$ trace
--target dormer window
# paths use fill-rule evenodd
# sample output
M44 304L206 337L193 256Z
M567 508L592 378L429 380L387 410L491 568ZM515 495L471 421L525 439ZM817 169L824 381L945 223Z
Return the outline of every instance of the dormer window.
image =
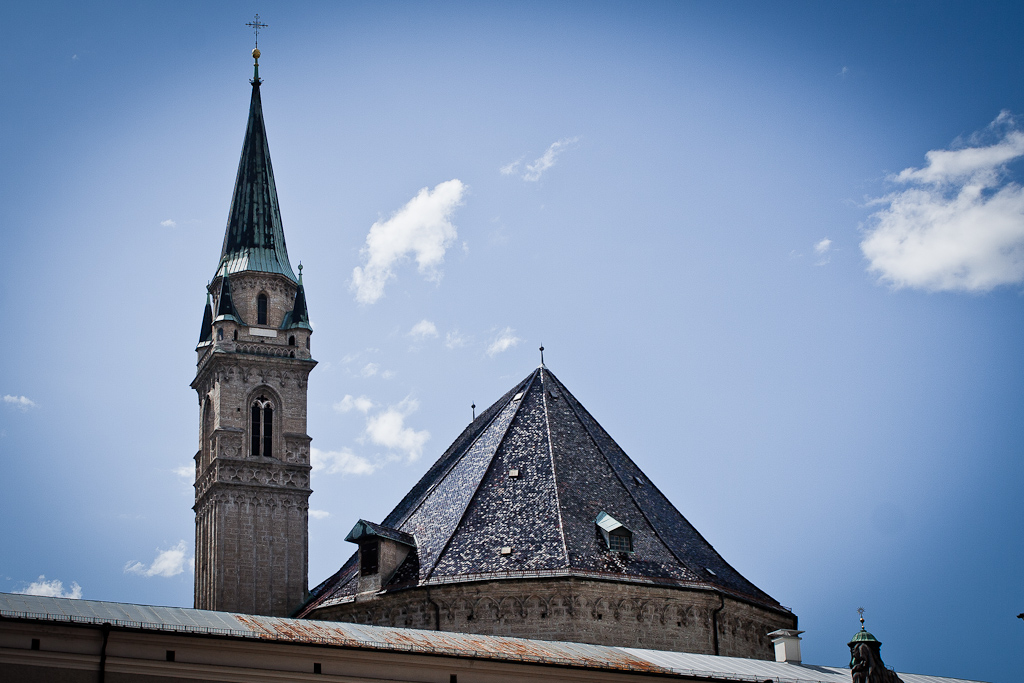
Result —
M605 512L601 511L597 517L595 522L608 550L614 552L633 552L633 535L631 531Z
M272 457L273 450L272 445L273 430L272 426L273 418L273 407L270 401L261 395L251 406L251 455L256 456Z
M267 325L268 305L268 298L266 294L260 293L257 299L257 323L260 325Z
M379 567L379 544L376 538L366 540L359 544L360 570L361 575L366 576L377 574Z

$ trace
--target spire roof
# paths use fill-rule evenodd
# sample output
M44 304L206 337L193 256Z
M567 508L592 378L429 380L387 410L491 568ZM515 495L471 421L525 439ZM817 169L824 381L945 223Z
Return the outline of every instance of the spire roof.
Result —
M299 267L299 276L294 303L292 311L286 313L282 325L282 329L301 328L312 330L309 319L304 291L304 286L302 280L302 266L300 262Z
M223 266L221 274L221 291L218 300L217 316L214 321L227 320L233 320L242 325L242 321L233 305L231 294L230 281L226 266Z
M249 117L229 213L218 272L226 266L228 274L248 270L282 274L294 281L297 279L289 262L263 116L260 93L261 80L258 75L258 51L254 50L255 63Z
M210 293L207 291L206 304L201 329L199 344L212 340L212 328L213 318Z
M610 580L668 584L721 591L775 609L785 609L732 568L669 501L562 384L543 364L473 421L387 517L382 525L415 536L418 576L399 570L388 588L449 583L472 579L507 578L512 573L561 576L574 575ZM357 561L353 555L339 572L314 589L302 615L356 593ZM628 535L631 552L620 552L601 531Z

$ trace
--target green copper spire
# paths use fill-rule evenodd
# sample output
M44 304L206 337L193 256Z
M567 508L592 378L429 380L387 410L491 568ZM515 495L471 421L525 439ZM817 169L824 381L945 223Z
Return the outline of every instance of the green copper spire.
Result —
M283 329L296 328L304 328L312 331L309 319L304 291L304 286L302 280L302 264L300 263L298 267L299 271L299 277L297 290L292 311L286 313L282 326Z
M234 273L246 270L281 274L297 282L288 258L262 110L260 94L261 81L258 75L259 49L254 49L253 54L255 61L250 112L227 223L218 273Z

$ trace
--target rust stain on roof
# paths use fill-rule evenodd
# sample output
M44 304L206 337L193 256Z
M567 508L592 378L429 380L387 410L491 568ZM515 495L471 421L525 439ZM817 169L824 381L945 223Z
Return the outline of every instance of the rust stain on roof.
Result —
M358 625L346 623L256 616L235 613L233 617L263 639L330 645L353 648L477 658L649 673L678 674L669 669L638 658L616 648L595 645L529 640L517 638Z

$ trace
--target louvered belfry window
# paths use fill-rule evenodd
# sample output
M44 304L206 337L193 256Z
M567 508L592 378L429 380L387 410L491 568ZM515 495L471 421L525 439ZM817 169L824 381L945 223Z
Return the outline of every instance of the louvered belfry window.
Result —
M257 302L258 309L257 322L261 325L267 325L268 299L266 294L261 293L258 297Z
M262 395L253 402L251 409L251 455L256 456L272 457L273 451L272 445L273 437L273 404Z

